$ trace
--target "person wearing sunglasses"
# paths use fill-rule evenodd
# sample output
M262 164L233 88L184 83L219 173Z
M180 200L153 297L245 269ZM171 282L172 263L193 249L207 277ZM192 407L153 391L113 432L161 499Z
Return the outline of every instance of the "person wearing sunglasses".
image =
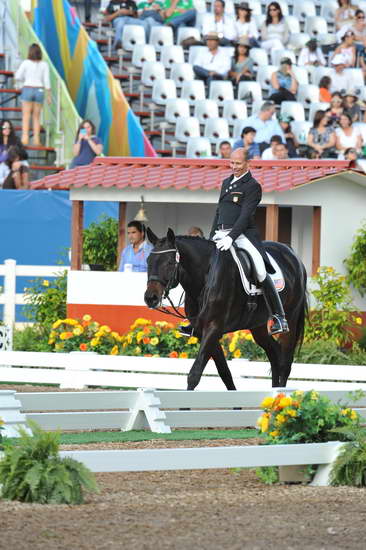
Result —
M269 52L276 49L284 49L289 39L289 30L283 15L280 4L277 2L271 2L267 8L266 19L261 28L261 47Z
M356 61L356 47L354 43L355 35L353 31L349 29L345 33L342 37L342 41L340 45L334 50L331 60L340 53L342 55L345 62L345 68L351 68L355 67Z
M361 9L357 9L353 20L342 26L340 30L336 34L337 42L341 42L344 35L347 31L352 31L354 34L354 45L355 43L357 54L363 51L365 47L366 43L366 26L365 13Z

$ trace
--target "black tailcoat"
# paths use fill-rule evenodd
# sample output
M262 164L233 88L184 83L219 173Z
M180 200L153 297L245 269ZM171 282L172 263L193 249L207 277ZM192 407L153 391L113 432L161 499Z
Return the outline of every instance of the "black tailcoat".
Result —
M210 234L210 238L212 238L216 230L224 226L231 229L228 235L235 241L240 234L244 234L258 250L261 254L265 262L267 271L274 272L270 263L265 250L258 230L255 223L255 215L256 209L262 198L262 189L259 183L254 179L249 170L240 178L232 183L234 176L230 176L223 181L215 216Z

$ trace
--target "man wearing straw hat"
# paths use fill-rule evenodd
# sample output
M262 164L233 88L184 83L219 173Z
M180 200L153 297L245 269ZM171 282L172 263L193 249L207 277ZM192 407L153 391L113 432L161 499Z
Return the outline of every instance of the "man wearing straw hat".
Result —
M203 50L197 55L193 69L196 77L202 80L209 86L212 80L221 80L225 78L230 69L231 65L230 57L222 52L219 47L219 35L215 32L211 32L204 38L206 39L207 49Z

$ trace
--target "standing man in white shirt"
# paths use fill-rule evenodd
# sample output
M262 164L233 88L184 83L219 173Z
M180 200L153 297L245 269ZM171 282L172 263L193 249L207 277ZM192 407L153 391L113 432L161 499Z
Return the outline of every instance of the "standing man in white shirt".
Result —
M231 61L230 57L221 51L219 47L219 38L217 32L211 32L205 37L206 39L207 49L201 51L196 58L193 68L196 77L202 80L209 86L212 80L221 80L225 78L231 67Z
M229 16L225 15L225 0L215 0L213 10L214 14L208 14L203 22L202 31L203 37L214 30L218 35L221 46L231 46L236 41L237 33L234 18Z

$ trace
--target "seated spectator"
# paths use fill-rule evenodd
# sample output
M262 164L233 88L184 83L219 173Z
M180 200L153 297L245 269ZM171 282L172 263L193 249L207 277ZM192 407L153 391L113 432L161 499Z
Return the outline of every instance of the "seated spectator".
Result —
M229 141L225 141L221 142L219 147L220 157L222 159L230 159L230 158L232 151L232 147Z
M204 22L202 29L202 35L205 36L213 32L217 33L219 40L219 44L222 46L230 46L236 39L237 33L234 20L232 17L225 15L225 4L224 0L215 0L213 9L214 13L212 18L207 18Z
M111 0L106 8L105 21L111 22L115 30L115 34L113 46L116 49L120 48L122 44L122 40L123 30L125 25L135 25L142 26L145 31L147 41L149 37L150 24L147 20L139 19L137 16L137 6L134 0Z
M211 80L221 80L226 77L230 69L230 64L231 62L229 56L222 52L219 48L219 38L217 33L211 32L206 37L207 49L200 51L195 60L195 64L193 67L194 72L197 77L205 82L209 87Z
M326 111L329 117L329 125L336 129L338 126L340 118L344 111L343 102L343 98L341 94L337 92L332 94L329 110L328 108Z
M339 127L336 131L336 147L337 151L340 155L338 156L342 157L344 153L348 148L352 148L356 150L357 154L360 154L363 142L362 137L360 131L357 127L353 127L351 115L344 113L340 116Z
M260 148L259 144L255 142L256 136L256 130L250 126L246 126L242 131L241 135L241 139L237 140L234 144L233 151L238 148L242 148L247 151L248 155L248 160L253 159L259 159L261 156Z
M11 146L8 150L7 160L5 161L9 169L9 172L3 183L3 189L27 189L29 182L29 167L22 162L21 155L22 148L20 148L17 146Z
M313 125L309 132L307 142L309 147L313 150L317 151L319 155L319 158L336 158L335 148L336 142L336 135L334 129L329 124L329 116L324 110L318 110L315 114Z
M358 157L356 149L352 148L348 148L344 153L344 159L350 161L350 168L351 168L365 172L361 165L357 162Z
M122 252L118 271L131 272L147 272L147 259L153 247L149 242L145 240L145 226L140 221L134 220L129 222L127 228L127 234L130 245L129 243Z
M318 44L317 38L312 38L307 42L305 47L301 49L298 59L298 66L326 66L326 61L324 55L321 49Z
M337 42L341 42L343 37L345 33L349 30L353 31L355 36L354 41L356 48L356 53L363 53L366 43L366 28L365 15L362 10L357 9L353 20L343 26L336 34Z
M273 116L276 110L275 105L272 101L265 101L262 105L259 113L252 115L245 120L246 125L250 126L256 130L256 141L260 146L261 151L262 151L269 146L270 140L273 135L280 135L283 142L285 139L283 132L277 120Z
M273 160L284 160L289 158L288 155L288 150L286 145L282 143L279 143L275 145L273 153L274 153L274 157Z
M22 161L26 160L28 156L25 150L22 145L21 140L16 136L13 124L10 120L3 120L1 124L0 143L0 188L4 181L10 170L6 162L8 155L8 151L11 146L17 146L20 152L20 157Z
M164 3L162 0L143 0L137 4L138 16L140 20L146 20L149 24L151 31L151 27L156 26L163 25L164 23L163 13Z
M204 238L204 234L201 228L196 226L191 226L193 227L190 227L187 233L188 236L192 236L197 237Z
M242 40L241 44L245 44L256 47L259 46L258 40L259 36L258 29L255 21L252 17L252 10L249 6L248 2L242 2L236 6L236 15L235 28L237 33L236 40Z
M190 26L194 27L196 22L196 12L193 0L166 0L165 9L163 13L164 19L165 24L172 27L174 33L175 41L177 36L177 29L181 26Z
M261 157L264 160L274 160L275 158L275 149L278 144L282 144L282 141L281 136L277 135L273 135L275 136L272 136L270 142L270 146L263 151Z
M296 101L296 95L298 87L298 83L292 70L292 62L290 58L283 58L280 62L280 69L272 73L271 79L270 100L274 101L276 104L280 104L284 101Z
M345 72L346 65L346 61L343 54L336 54L331 62L332 66L331 71L329 75L331 79L331 85L330 89L331 93L336 92L344 93L347 89L352 88L353 82L352 77Z
M350 89L352 90L348 90L344 96L343 101L343 106L344 112L349 114L352 118L352 122L356 122L360 120L361 116L361 110L360 106L358 102L358 98L354 89Z
M319 98L320 102L325 102L330 103L331 99L331 94L330 89L331 83L331 79L330 77L325 75L320 79L319 84Z
M290 158L297 158L297 148L300 146L295 136L292 131L291 127L291 123L293 119L291 116L284 114L280 114L278 117L279 123L283 131L285 137L288 154Z
M240 81L251 81L256 79L253 72L254 68L253 60L249 56L250 47L244 44L242 39L240 39L238 44L235 45L234 55L232 59L232 63L230 73L229 71L229 76L235 87L238 85Z
M283 15L280 4L277 2L271 2L267 8L266 19L261 28L261 47L269 52L276 49L281 49L285 48L289 39L289 30Z
M103 146L99 137L95 135L96 130L94 125L91 121L86 119L87 120L82 121L78 129L75 143L73 147L74 157L71 162L70 169L76 167L90 164L96 156L101 155L103 151Z
M342 37L342 41L340 45L335 49L331 58L331 63L334 57L338 55L342 55L344 60L345 68L350 68L355 67L356 61L356 47L354 43L355 36L353 30L347 30Z
M343 26L352 21L355 15L357 9L357 5L353 5L350 0L338 0L339 8L335 12L335 21L336 29L339 30Z

